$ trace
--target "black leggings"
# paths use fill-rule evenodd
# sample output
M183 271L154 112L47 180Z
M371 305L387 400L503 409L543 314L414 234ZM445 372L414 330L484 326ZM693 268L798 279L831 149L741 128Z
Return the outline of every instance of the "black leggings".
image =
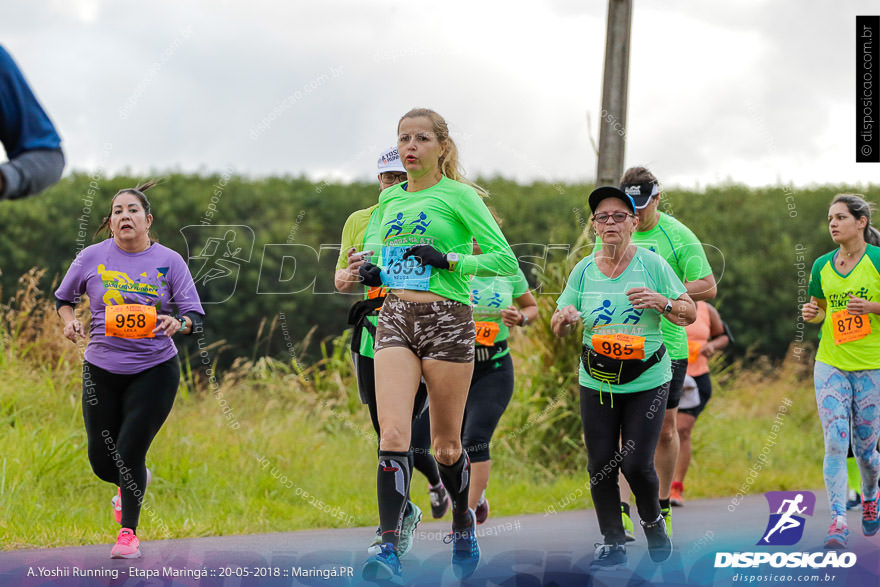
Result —
M660 435L665 414L668 384L640 392L610 394L606 391L601 392L580 386L581 413L587 450L591 492L601 531L607 544L626 544L620 511L620 495L618 481L618 469L623 472L635 496L640 518L647 523L653 522L661 514L658 496L659 483L654 466L654 454Z
M138 373L126 375L112 373L88 362L83 362L83 413L88 442L88 457L94 473L101 479L120 487L122 498L122 526L136 531L146 483L146 471L145 460L150 444L171 411L180 379L180 368L177 355L167 361Z
M427 406L427 390L424 383L420 383L415 397L411 435L412 457L411 466L420 471L428 480L431 485L435 485L440 482L440 478L436 463L431 453L430 426L429 412ZM376 396L374 359L352 352L352 358L354 362L358 388L362 403L368 404L371 421L378 437L381 437L378 416Z
M499 359L480 362L475 362L471 385L468 394L462 429L462 446L467 452L472 463L490 461L490 443L494 432L502 416L512 397L514 384L514 370L510 353Z

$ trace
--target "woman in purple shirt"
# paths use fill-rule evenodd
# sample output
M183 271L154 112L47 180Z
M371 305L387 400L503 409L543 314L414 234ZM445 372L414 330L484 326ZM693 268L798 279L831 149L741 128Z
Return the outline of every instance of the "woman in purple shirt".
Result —
M109 214L95 235L109 229L110 238L86 248L76 257L55 294L58 312L64 323L64 335L72 341L86 337L84 326L75 318L74 309L83 294L88 295L90 309L89 340L83 360L83 412L88 441L88 454L91 466L98 477L119 487L112 501L116 522L122 525L110 558L137 558L141 556L136 530L143 498L150 476L145 464L146 451L171 410L180 378L177 350L171 337L200 331L204 313L186 263L178 253L159 244L151 238L150 229L153 219L145 192L156 184L150 182L133 189L123 189L113 197Z

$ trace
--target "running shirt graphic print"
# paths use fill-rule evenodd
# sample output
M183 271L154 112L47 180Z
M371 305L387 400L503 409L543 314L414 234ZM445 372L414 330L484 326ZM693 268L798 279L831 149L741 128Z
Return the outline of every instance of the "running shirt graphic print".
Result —
M600 305L587 314L591 317L595 316L592 326L593 330L605 326L635 324L639 323L644 310L638 310L630 305L622 305L618 307L613 307L612 300L605 298ZM618 318L615 322L615 317Z
M816 497L811 491L774 491L765 493L770 512L768 523L762 537L756 544L761 545L792 546L802 539L805 526L805 516L812 516L814 512Z
M398 242L388 243L388 241L397 237L406 237L412 235L424 236L432 221L428 219L428 215L424 211L420 211L416 217L408 220L402 212L398 212L394 218L390 221L384 224L388 227L383 240L388 244L399 244ZM424 244L414 242L410 239L405 239L404 242L410 244ZM407 233L405 229L409 229Z
M129 303L135 303L156 306L157 310L161 310L162 301L158 298L166 294L159 292L160 288L167 288L166 276L169 268L165 267L156 268L156 274L154 278L142 273L133 280L125 271L108 269L104 264L99 264L96 270L106 291L102 297L103 305L119 305Z

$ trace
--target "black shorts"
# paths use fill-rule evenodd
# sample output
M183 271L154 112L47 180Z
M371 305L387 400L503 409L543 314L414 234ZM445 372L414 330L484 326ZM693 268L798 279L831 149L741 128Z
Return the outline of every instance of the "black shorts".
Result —
M696 419L705 408L712 395L712 386L709 372L693 377L697 385L700 402L699 405L692 408L687 408L679 409L679 413L690 415Z
M688 362L686 358L684 359L673 359L671 362L672 377L669 383L669 392L666 407L667 410L677 408L679 404L682 395L684 380L687 373L687 366Z

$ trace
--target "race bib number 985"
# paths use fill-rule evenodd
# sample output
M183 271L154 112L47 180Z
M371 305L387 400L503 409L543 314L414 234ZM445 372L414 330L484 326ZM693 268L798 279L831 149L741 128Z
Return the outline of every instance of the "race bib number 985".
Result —
M146 338L151 338L155 336L152 331L156 328L157 318L156 307L139 304L106 305L105 312L105 335L131 339Z
M591 340L594 352L616 359L644 359L644 355L646 337L615 333L617 334L596 335L592 335Z
M403 255L408 246L400 246L398 247L382 247L382 260L384 267L381 274L384 285L389 288L427 291L429 288L432 266L421 265L413 256L403 260Z

